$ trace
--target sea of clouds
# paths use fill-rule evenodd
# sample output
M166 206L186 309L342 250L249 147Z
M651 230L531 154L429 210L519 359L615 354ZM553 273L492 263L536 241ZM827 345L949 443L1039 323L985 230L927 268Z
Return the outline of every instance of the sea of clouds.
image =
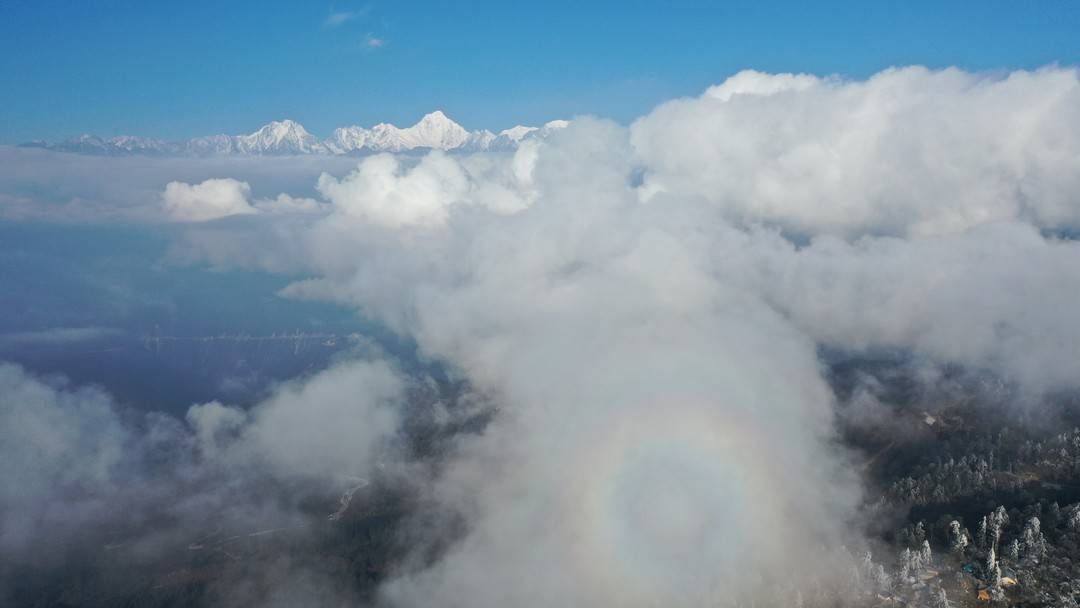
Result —
M311 479L339 491L342 478L391 475L464 523L464 531L434 559L406 559L382 586L377 601L393 606L646 606L794 602L795 595L852 584L846 555L860 543L861 482L836 437L837 398L824 378L823 347L855 354L887 350L995 376L1010 384L1023 408L1080 385L1080 243L1080 72L1070 68L990 74L913 67L885 70L865 80L742 71L697 97L668 101L629 125L583 116L549 137L498 153L247 160L100 159L12 149L0 153L34 170L0 175L0 212L10 220L167 223L175 238L168 262L302 274L279 295L344 303L416 342L424 358L445 367L495 412L482 432L461 434L437 463L420 466L395 445L410 387L423 375L377 356L346 362L287 385L249 411L218 403L194 404L185 418L135 427L118 417L106 394L33 376L14 366L0 367L0 459L21 464L0 476L0 552L17 560L38 530L69 534L57 522L93 523L119 504L181 510L191 519L222 507L221 489L192 491L162 507L154 493L175 498L176 478ZM140 465L161 441L184 460L161 478ZM270 520L303 518L276 500ZM251 497L225 504L272 509ZM35 200L46 183L54 184L48 201ZM441 533L417 526L413 536Z

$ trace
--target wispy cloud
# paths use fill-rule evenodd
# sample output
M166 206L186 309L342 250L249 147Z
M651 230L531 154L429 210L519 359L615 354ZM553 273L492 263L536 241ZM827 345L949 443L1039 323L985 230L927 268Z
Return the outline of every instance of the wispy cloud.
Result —
M324 27L333 28L360 17L367 13L368 9L364 7L364 9L348 11L335 11L330 13L324 22Z
M388 42L385 38L378 37L371 34L368 34L365 38L363 43L366 48L371 49L376 49L381 48L386 46Z
M123 334L119 329L104 327L58 327L43 330L0 334L0 346L15 344L48 344L57 345L95 341L119 336Z

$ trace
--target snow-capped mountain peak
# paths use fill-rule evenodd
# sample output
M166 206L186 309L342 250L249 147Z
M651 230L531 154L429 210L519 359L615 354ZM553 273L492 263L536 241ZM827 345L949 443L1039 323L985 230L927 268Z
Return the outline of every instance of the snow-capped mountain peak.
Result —
M306 130L300 123L287 119L269 123L250 135L237 137L237 147L241 152L258 153L280 153L284 152L299 153L315 153L324 151L324 147L320 141Z
M419 122L413 126L430 125L438 127L455 128L461 128L460 125L451 119L441 110L435 110L423 116Z
M199 137L182 142L168 142L152 138L133 136L120 136L107 139L86 135L56 143L32 142L23 145L76 153L116 155L140 154L193 156L252 155L358 154L382 152L400 152L425 149L475 151L513 148L527 138L544 137L553 130L565 126L567 121L552 121L539 128L519 125L502 131L497 135L487 130L468 131L440 110L436 110L423 116L412 126L401 128L389 123L379 123L370 128L351 126L336 128L328 139L320 140L305 129L299 122L289 119L273 121L246 135L215 135Z
M388 123L380 123L369 129L357 126L344 127L336 130L328 142L328 146L340 153L358 151L386 151L397 152L416 149L430 149L451 150L460 148L474 139L473 134L451 119L440 110L425 114L416 124L406 128L400 128Z
M500 136L504 136L508 139L515 142L520 142L525 137L531 133L537 131L537 127L531 127L520 125L504 130L499 133Z
M414 138L419 147L426 147L444 149L451 149L459 147L469 139L469 132L460 125L449 118L441 111L437 111L425 115L417 124L401 131L406 132Z
M278 121L273 121L265 125L251 135L257 136L266 140L275 142L279 142L287 140L299 140L305 137L311 136L303 126L299 123L289 119Z

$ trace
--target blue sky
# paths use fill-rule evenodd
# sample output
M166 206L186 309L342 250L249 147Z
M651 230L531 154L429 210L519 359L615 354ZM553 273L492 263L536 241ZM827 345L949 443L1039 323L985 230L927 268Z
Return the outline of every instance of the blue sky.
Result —
M667 98L693 94L743 68L864 76L894 64L954 65L975 70L1029 68L1051 63L1080 64L1080 2L1060 2L874 3L738 2L720 3L602 2L408 2L334 3L272 1L180 2L9 0L0 4L0 143L59 138L85 132L103 135L138 134L175 138L221 132L249 132L271 119L294 118L320 136L337 126L387 121L407 125L437 107L469 128L497 129L589 113L627 121Z

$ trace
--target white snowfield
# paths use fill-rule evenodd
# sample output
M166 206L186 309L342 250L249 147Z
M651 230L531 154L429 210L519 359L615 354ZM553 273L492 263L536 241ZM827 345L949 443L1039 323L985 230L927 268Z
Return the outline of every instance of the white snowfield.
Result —
M306 130L300 123L292 120L274 121L247 135L212 135L176 142L147 137L125 135L105 139L92 135L84 135L53 143L37 141L21 145L75 153L101 155L205 156L258 155L304 155L315 154L332 155L389 152L403 152L412 150L475 151L513 149L525 140L544 137L568 124L565 120L550 121L542 127L515 126L497 133L486 130L469 131L438 110L425 115L418 123L402 129L392 124L380 123L370 128L351 126L336 128L328 139L320 139Z

